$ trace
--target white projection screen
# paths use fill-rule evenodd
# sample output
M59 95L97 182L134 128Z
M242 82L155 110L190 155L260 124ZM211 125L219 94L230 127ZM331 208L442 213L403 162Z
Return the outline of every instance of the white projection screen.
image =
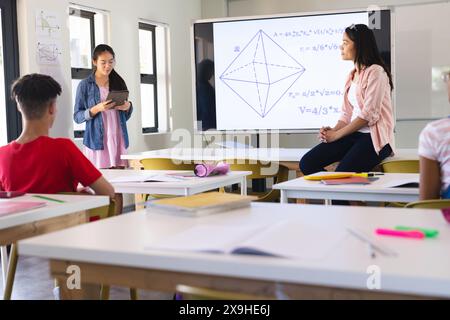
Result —
M373 13L365 11L332 13L296 16L272 17L239 20L215 21L196 21L193 26L195 69L194 99L196 127L197 131L216 130L270 130L293 131L316 130L322 126L334 125L339 117L343 99L343 91L346 78L353 67L353 62L341 60L340 47L345 28L353 24L366 24L373 28L379 49L388 67L391 62L391 48L390 13L387 9Z

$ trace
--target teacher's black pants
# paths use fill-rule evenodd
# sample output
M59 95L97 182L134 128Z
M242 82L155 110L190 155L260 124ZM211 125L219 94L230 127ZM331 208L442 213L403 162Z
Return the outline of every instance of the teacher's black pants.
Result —
M321 171L325 171L324 167L339 161L336 172L366 172L370 171L392 153L392 149L389 144L385 145L378 154L376 153L369 133L355 132L334 142L328 143L321 143L313 148L302 157L299 164L300 169L304 175L312 174ZM348 204L348 202L340 202L333 201L333 204Z

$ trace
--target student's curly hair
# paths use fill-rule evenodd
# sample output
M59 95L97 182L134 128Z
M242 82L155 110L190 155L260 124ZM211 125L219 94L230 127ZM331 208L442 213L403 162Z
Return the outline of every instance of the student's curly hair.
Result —
M22 114L28 120L41 119L45 112L50 105L62 91L60 84L51 77L47 75L39 74L35 74L26 75L18 79L13 83L11 91L11 98L19 103Z

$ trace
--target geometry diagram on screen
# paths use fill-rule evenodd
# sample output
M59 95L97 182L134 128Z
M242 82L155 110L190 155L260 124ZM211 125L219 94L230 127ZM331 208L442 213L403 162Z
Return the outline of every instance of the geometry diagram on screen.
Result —
M300 77L305 72L305 68L284 49L262 30L259 30L226 69L219 78L241 99L258 114L262 118L266 117L269 112L275 108L280 100Z

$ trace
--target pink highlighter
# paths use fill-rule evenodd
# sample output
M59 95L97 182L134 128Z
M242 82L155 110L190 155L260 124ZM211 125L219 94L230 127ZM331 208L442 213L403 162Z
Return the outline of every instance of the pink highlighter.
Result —
M387 229L378 228L375 232L380 235L385 235L390 236L401 237L410 238L421 239L425 238L425 234L421 231L415 230L407 230L409 231L403 230L399 230Z

